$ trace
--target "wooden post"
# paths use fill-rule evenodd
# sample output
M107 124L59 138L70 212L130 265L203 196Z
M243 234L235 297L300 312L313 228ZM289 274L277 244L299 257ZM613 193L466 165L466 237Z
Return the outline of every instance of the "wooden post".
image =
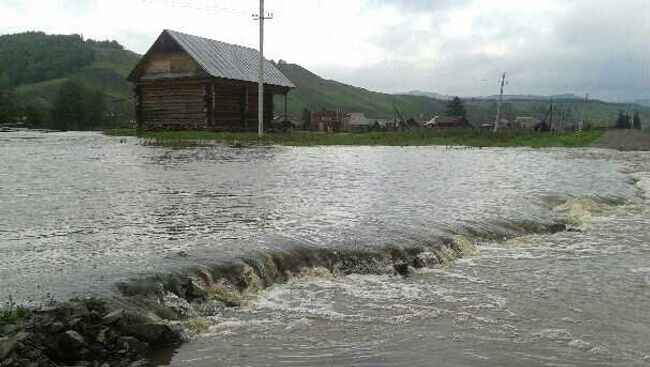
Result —
M288 92L285 92L284 95L284 121L288 121L287 114L287 100Z
M141 88L138 84L134 88L134 104L135 110L136 126L138 130L144 129L143 128L142 114L142 110L141 106L142 104L141 93Z
M216 112L215 114L216 108L216 91L217 89L213 83L211 88L212 106L211 115L212 123L213 127L216 127L217 123L216 118Z
M208 128L212 125L211 118L211 91L210 84L205 84L203 87L203 104L204 122L204 126Z
M241 89L241 95L240 102L241 104L240 109L241 127L247 132L249 131L248 124L248 120L247 116L248 112L248 87L244 85Z

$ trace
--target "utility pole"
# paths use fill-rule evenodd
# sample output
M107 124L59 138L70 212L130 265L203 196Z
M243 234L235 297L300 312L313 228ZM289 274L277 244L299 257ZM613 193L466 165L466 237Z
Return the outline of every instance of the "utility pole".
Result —
M551 98L550 111L550 125L549 123L550 130L552 133L555 132L553 121L553 113L554 115L553 106L553 98Z
M632 107L632 103L629 103L628 105L630 109L630 115L627 120L627 123L630 124L630 131L634 130L634 107Z
M258 78L258 97L259 101L258 106L258 136L263 138L264 128L264 63L264 22L268 19L273 19L273 14L265 14L264 0L260 0L260 5L259 14L253 16L254 20L259 20L259 27L260 33L259 42L260 40L259 53Z
M588 102L589 94L586 94L585 96L585 100L583 106L582 105L581 118L579 124L578 131L581 132L583 131L584 127L585 112L586 106Z
M504 90L504 86L506 81L506 72L504 72L502 76L501 83L499 99L497 105L497 109L496 116L494 124L494 133L498 132L500 122L501 118L501 109L503 97Z

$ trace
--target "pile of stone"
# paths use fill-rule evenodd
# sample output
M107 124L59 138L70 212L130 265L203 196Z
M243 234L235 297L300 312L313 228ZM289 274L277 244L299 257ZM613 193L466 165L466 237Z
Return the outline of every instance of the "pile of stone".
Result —
M68 365L106 367L148 366L147 357L155 350L181 343L183 338L181 329L148 314L125 310L116 305L111 305L98 301L76 300L35 312L26 319L10 323L0 324L0 367L27 366L32 367Z

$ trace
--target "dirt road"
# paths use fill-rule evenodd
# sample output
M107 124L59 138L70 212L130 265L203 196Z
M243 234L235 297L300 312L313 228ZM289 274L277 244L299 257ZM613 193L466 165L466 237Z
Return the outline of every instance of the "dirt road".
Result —
M643 132L632 130L609 130L598 139L591 145L592 147L625 150L643 150L645 151L650 150L650 132Z

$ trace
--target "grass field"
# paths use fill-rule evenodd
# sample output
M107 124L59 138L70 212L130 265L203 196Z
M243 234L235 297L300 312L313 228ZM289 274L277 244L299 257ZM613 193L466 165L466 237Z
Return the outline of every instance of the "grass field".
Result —
M228 144L270 144L290 146L436 146L507 147L531 147L535 148L554 147L587 147L602 135L603 131L591 131L580 133L552 134L546 133L510 134L500 134L469 132L450 133L442 135L431 131L402 133L398 132L354 134L294 133L279 133L267 134L261 139L254 133L237 133L194 131L140 132L133 130L106 130L105 134L111 136L134 136L155 143L167 143L190 141L218 141Z

